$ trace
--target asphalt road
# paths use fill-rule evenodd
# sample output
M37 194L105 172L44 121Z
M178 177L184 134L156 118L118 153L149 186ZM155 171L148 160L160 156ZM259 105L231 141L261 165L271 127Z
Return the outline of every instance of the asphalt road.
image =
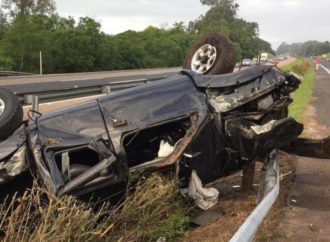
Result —
M10 77L0 77L0 85L11 90L16 94L29 93L37 93L41 91L50 90L54 91L59 90L71 89L79 87L101 86L116 82L120 82L136 80L140 80L161 79L168 76L176 74L182 69L180 68L160 68L156 69L132 70L119 71L103 72L76 73L68 74L44 75L43 76L37 75L28 76Z
M306 241L329 241L330 235L330 228L329 224L330 218L330 160L301 157L299 157L297 163L295 177L288 200L290 205L282 212L284 216L281 220L278 230L279 234L284 237L273 241L291 241L295 242ZM317 72L317 77L313 86L313 100L304 115L310 118L304 120L305 130L308 128L308 137L313 138L319 137L323 138L330 135L330 111L328 107L330 102L330 74L326 72L322 67ZM325 65L330 67L330 63L325 63Z
M322 61L321 63L327 70L328 68L328 72L330 75L329 71L330 73L330 62L324 61Z

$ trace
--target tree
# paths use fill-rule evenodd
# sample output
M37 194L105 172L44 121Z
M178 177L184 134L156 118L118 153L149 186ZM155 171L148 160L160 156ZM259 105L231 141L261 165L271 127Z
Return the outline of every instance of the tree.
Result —
M262 49L271 49L269 43L258 38L258 23L249 22L236 17L238 6L234 0L200 0L204 4L211 6L208 12L187 26L182 22L176 22L170 27L159 28L150 26L143 31L128 31L113 36L102 33L100 23L89 17L80 18L77 22L71 17L62 17L54 13L55 9L54 0L2 0L4 4L0 7L0 68L18 70L28 72L37 72L39 68L39 51L43 51L44 73L52 73L124 69L178 66L182 65L187 52L197 38L204 33L213 32L220 32L231 39L234 43L237 58L252 57ZM323 45L317 49L327 49Z
M263 52L265 52L275 55L275 51L272 48L270 43L262 39L258 38L256 40L256 44L257 54L259 54Z
M228 17L235 16L239 7L239 5L234 1L236 0L200 0L203 5L207 5L211 7L212 8L218 7L222 9L224 14L224 16L230 16Z
M2 39L6 30L8 26L7 16L6 15L2 9L0 9L0 40Z
M202 35L211 32L219 32L230 39L234 44L236 52L236 59L238 60L244 58L252 58L260 52L260 49L266 49L270 52L273 52L269 43L261 40L258 36L259 34L259 28L257 23L243 20L245 19L237 18L236 15L239 5L233 0L201 0L201 4L207 5L211 7L204 16L200 16L195 22L189 22L188 31Z
M309 41L302 43L298 43L288 44L284 42L279 46L277 50L277 54L286 54L288 53L292 55L305 56L305 57L321 55L321 54L330 53L330 45L329 41L322 42L316 41Z
M55 9L55 4L53 0L3 0L3 5L2 7L10 12L10 15L14 18L17 16L26 16L36 14L50 14L54 13Z
M3 43L3 48L6 52L8 56L12 57L15 62L15 69L21 71L33 72L38 69L39 51L45 49L49 42L50 36L47 30L40 27L36 22L34 17L22 16L18 16L9 27L4 36Z

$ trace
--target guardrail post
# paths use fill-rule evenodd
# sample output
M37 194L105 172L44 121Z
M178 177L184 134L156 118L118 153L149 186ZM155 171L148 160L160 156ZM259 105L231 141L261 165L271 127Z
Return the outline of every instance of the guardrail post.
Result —
M33 102L33 99L34 95L28 94L29 95L24 95L24 104L30 104L30 106Z
M254 162L248 166L247 167L243 169L242 186L242 190L245 191L249 191L253 190L254 177L255 171L255 166L256 162Z
M269 192L276 186L277 180L277 173L279 173L279 169L275 167L273 162L267 162L262 169L260 176L260 180L259 184L260 184L257 198L259 204ZM276 159L276 153L272 152L269 159L272 160Z
M32 110L38 112L39 110L39 100L38 96L34 95L33 97L32 104Z
M101 90L102 94L104 94L109 95L111 92L111 86L109 85L105 86L102 86Z
M31 111L33 111L32 116L33 117L37 116L36 115L35 111L36 112L39 112L39 97L35 95L32 97L32 106Z
M279 162L277 158L276 152L274 149L271 153L265 162L264 165L260 180L259 198L262 199L258 205L241 226L231 239L230 242L243 242L250 241L252 242L256 233L258 228L270 210L279 194L279 185L280 187L279 178Z

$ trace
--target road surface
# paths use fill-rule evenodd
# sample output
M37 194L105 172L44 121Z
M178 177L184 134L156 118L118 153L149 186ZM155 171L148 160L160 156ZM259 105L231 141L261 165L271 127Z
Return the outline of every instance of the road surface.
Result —
M15 77L17 76L9 77L0 77L0 86L12 85L19 84L42 83L49 82L55 82L59 81L61 82L81 80L89 80L110 78L129 77L132 79L136 79L136 77L152 75L159 75L179 72L182 68L175 67L173 68L158 68L154 69L132 70L109 71L103 72L87 72L79 73L59 74L41 75L21 76Z
M321 64L321 68L322 68L327 72L328 72L329 75L330 73L330 62L328 61L329 62L325 61L322 61Z
M295 241L299 242L304 241L329 241L330 235L330 228L329 224L330 218L330 160L326 160L311 158L305 158L301 157L298 159L295 177L288 200L289 205L284 212L285 216L281 221L277 233L282 237L274 241ZM322 138L330 135L330 112L328 107L330 102L330 75L322 67L317 72L317 76L313 88L313 100L305 112L304 116L305 132L307 129L307 135L314 138Z
M102 72L79 73L67 74L42 75L44 76L36 75L29 76L9 77L0 77L0 86L6 87L18 95L32 93L39 93L43 91L52 91L71 90L77 88L99 86L105 86L111 83L116 82L139 80L161 79L178 73L182 68L159 68L157 69L131 70L120 71Z

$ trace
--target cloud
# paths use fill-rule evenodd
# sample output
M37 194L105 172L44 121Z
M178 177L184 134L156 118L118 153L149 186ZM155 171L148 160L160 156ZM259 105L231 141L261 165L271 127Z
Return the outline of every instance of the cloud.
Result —
M149 25L158 26L165 24L171 24L177 21L181 21L188 22L197 18L206 12L208 8L202 5L199 0L125 0L121 1L115 0L96 0L92 1L72 0L56 0L58 11L61 15L67 16L71 15L77 18L83 16L89 16L94 18L101 22L103 31L110 34L114 34L125 31L129 29L138 30L142 30ZM300 42L312 39L323 41L330 40L330 33L329 29L330 17L329 11L330 7L330 1L325 0L237 0L240 6L238 16L250 21L258 22L260 29L260 36L271 43L275 49L283 41L290 42Z
M197 18L207 10L198 0L139 0L126 0L122 1L112 0L108 1L104 0L85 1L73 0L68 1L62 0L57 0L56 3L59 13L66 16L70 15L75 17L84 16L89 16L98 20L102 23L104 31L109 33L114 34L130 29L141 30L150 25L159 26L166 23L171 24L178 21L188 22Z
M274 48L277 48L280 43L284 41L291 43L294 42L302 42L313 39L323 41L330 40L330 34L329 27L330 17L329 13L330 5L330 1L322 0L271 0L239 0L240 8L239 15L246 20L258 22L260 29L260 36L266 40L271 42Z

